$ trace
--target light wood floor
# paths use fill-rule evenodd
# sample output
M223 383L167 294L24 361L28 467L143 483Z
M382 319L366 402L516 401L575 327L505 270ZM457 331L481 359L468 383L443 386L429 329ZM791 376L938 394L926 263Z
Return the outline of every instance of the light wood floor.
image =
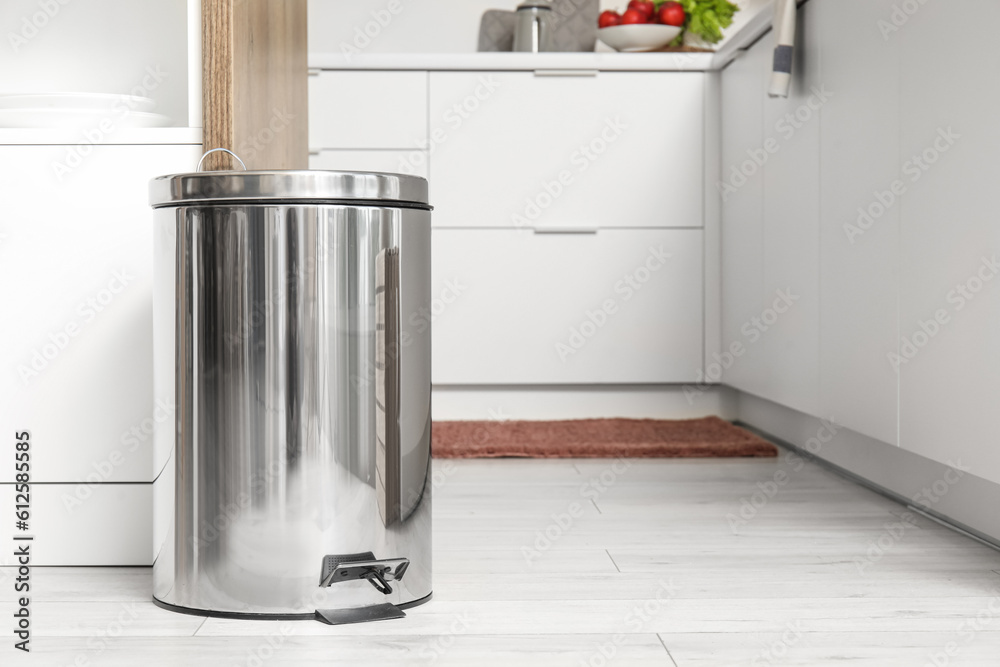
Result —
M1000 553L943 527L813 465L793 465L782 455L779 459L634 461L618 475L605 460L435 462L439 480L434 503L435 598L399 621L332 627L313 622L283 623L205 619L166 612L150 604L150 569L35 568L34 651L29 657L13 650L8 630L0 650L0 665L228 666L375 665L500 665L531 666L859 665L921 667L925 665L1000 665ZM742 499L758 504L755 514L734 528L727 515L738 515ZM788 478L767 501L758 483L766 486L780 469ZM563 530L552 517L566 512L578 502L578 516ZM546 530L557 537L547 549L525 555ZM0 608L11 610L13 594L9 580L0 587ZM603 477L601 488L584 486Z

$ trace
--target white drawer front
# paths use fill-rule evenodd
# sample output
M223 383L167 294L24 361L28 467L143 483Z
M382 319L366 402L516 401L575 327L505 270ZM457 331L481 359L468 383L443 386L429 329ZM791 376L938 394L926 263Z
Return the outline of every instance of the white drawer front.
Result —
M601 230L595 234L539 234L526 231L435 229L432 234L434 277L431 303L427 309L404 317L433 323L433 381L437 384L672 383L695 381L702 364L702 232L698 230Z
M389 148L396 149L425 148L427 141L427 72L398 72L324 71L309 78L309 144L311 149Z
M434 73L430 74L431 185L435 193L435 226L440 227L633 227L701 227L702 220L704 76L700 73L602 73L593 77L553 77L522 73Z

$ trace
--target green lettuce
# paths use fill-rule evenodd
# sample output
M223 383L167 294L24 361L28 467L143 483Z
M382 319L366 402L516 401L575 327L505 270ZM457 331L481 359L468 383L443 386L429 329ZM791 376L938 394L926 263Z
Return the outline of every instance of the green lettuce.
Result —
M675 0L681 4L687 16L685 22L685 30L692 33L713 44L722 40L722 29L731 26L735 13L739 10L738 6L727 0ZM667 0L655 3L658 8Z

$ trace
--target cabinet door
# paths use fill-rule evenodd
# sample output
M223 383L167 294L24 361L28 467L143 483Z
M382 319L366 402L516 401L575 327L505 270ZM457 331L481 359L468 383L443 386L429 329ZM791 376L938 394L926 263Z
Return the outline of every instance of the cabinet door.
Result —
M995 112L1000 104L1000 89L992 79L1000 67L1000 54L990 31L1000 20L1000 4L959 0L942 5L928 2L889 38L899 40L901 71L901 177L908 190L901 199L900 306L899 318L900 446L939 462L959 461L985 479L1000 483L1000 449L997 445L996 413L1000 400L1000 248L996 209L997 157L1000 153L1000 129ZM928 44L961 44L961 49L929 48ZM960 19L964 16L976 16L974 21Z
M552 227L700 227L702 223L703 167L703 99L704 77L701 73L601 73L596 76L540 76L533 73L432 73L430 78L431 190L435 207L435 227L495 228Z
M893 0L842 0L808 4L822 28L810 32L805 39L818 46L822 54L822 83L832 95L821 108L820 202L821 362L821 411L845 427L888 443L897 444L897 374L887 362L887 354L897 348L899 244L899 213L906 202L896 201L885 207L877 197L893 196L891 184L900 177L899 112L899 39L884 39L878 23L891 13ZM850 45L844 42L843 34L852 34Z
M309 78L309 145L311 150L326 149L406 149L425 148L427 140L427 72L322 71Z
M799 14L792 87L788 98L770 99L762 87L756 94L764 100L764 143L756 149L755 156L763 161L763 266L760 326L750 325L757 333L766 371L762 376L761 396L811 415L819 414L819 160L820 113L829 95L820 89L819 52L815 41L806 37L818 32L812 5L805 5ZM773 31L756 46L772 52L776 35ZM765 76L769 76L770 62L765 60Z
M434 281L430 308L409 315L411 321L433 322L433 382L443 384L671 383L695 381L702 363L702 232L698 230L601 230L594 234L540 234L527 231L434 229L432 235Z
M763 174L749 155L764 145L763 116L765 89L764 68L768 58L768 49L762 42L754 47L722 72L722 138L721 183L717 185L722 201L721 271L722 275L722 349L733 357L724 356L717 367L710 362L705 372L710 380L717 381L720 366L725 366L721 377L725 383L747 392L761 394L766 373L762 347L751 332L753 318L761 317L763 286ZM732 349L743 352L733 356Z
M150 482L165 461L153 461L152 435L173 417L173 395L153 397L152 316L152 211L148 202L148 181L155 176L192 170L201 152L201 146L92 146L76 168L67 173L53 169L81 149L75 146L0 146L4 216L0 224L0 306L7 324L0 331L0 345L6 361L0 380L0 432L30 431L34 442L33 477L38 482ZM0 458L0 483L13 481L13 457Z

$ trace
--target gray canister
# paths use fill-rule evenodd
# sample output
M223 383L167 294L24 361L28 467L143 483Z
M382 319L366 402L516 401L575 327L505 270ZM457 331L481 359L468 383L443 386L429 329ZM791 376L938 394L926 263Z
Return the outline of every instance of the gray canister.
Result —
M551 2L547 0L526 0L517 7L513 46L513 52L544 52L553 51L553 15Z
M431 596L430 331L423 319L409 317L430 302L430 210L425 179L395 174L318 171L228 171L166 175L150 182L150 202L155 209L154 376L156 399L173 405L174 422L156 430L154 601L177 611L236 617L305 618L342 622L403 615L397 610L425 601Z

